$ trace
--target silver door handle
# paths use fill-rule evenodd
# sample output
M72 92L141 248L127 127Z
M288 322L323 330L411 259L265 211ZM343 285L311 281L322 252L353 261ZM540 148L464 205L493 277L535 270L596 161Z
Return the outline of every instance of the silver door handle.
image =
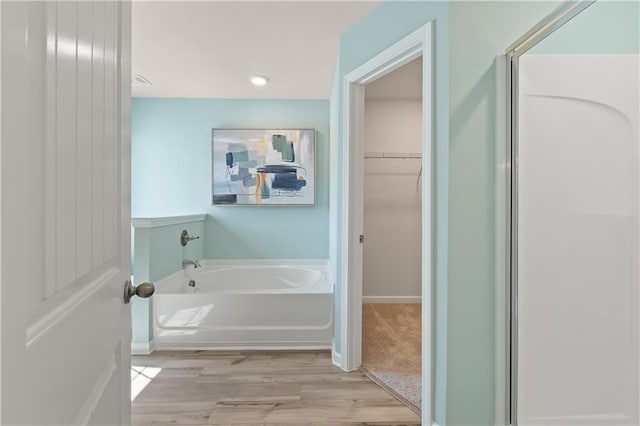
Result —
M132 284L131 280L127 280L124 287L124 303L129 305L131 298L135 295L142 298L148 298L154 294L155 288L154 283L145 282L134 287Z

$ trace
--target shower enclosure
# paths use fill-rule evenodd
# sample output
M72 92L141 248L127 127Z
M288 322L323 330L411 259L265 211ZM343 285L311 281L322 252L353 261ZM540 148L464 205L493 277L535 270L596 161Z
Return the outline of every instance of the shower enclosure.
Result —
M640 425L640 298L639 207L640 191L639 132L640 76L638 38L639 7L637 2L568 2L510 50L511 94L510 195L510 337L509 347L510 381L509 416L513 425Z

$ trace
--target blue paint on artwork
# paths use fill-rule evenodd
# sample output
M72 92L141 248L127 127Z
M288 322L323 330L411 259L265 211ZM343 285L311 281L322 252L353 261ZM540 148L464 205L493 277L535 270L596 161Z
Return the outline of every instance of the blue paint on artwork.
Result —
M262 199L266 199L270 198L270 190L268 185L267 184L263 184L261 187L261 195Z
M256 186L256 180L255 176L251 175L245 177L242 182L243 182L243 186L246 187Z
M296 173L278 173L273 177L272 184L272 189L286 190L291 191L298 191L307 184L305 179L299 179Z
M240 167L238 167L238 171L237 174L233 174L230 176L230 180L233 181L242 181L247 177L251 176L251 173L250 173L248 168Z
M296 173L297 169L296 167L280 165L267 165L257 168L257 171L261 173Z
M213 194L213 204L236 204L237 202L237 195L235 194Z
M244 150L245 151L233 152L233 157L235 162L248 161L249 159L249 155L248 151Z
M226 164L228 168L233 168L236 163L240 163L239 165L246 168L250 167L254 167L257 165L257 161L253 160L249 161L249 152L245 150L244 151L228 152L225 154L226 158Z
M255 160L249 160L247 161L238 161L238 165L241 167L248 168L255 168L257 165L257 161Z
M281 153L282 160L287 162L291 162L295 161L295 156L293 143L287 141L286 136L282 135L272 135L272 145L275 150Z

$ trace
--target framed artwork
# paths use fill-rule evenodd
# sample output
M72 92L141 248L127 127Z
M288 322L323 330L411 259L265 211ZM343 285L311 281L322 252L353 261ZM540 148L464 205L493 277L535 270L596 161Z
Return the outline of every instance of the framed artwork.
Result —
M315 205L316 130L312 129L212 129L212 205Z

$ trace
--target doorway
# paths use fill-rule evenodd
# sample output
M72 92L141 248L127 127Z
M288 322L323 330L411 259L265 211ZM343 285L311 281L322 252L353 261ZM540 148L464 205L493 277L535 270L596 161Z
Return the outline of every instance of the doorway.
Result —
M433 63L432 48L432 25L428 23L346 75L343 90L344 107L346 114L343 129L343 154L344 161L342 165L343 181L342 202L343 210L341 218L342 230L340 241L344 255L340 261L342 302L339 311L344 323L341 338L342 355L341 368L350 371L358 369L362 363L363 249L367 237L364 232L365 132L365 86L387 75L418 58L422 63L422 121L421 142L422 166L421 183L419 191L421 199L421 230L415 230L421 234L420 276L421 314L421 372L428 376L432 369L432 345L431 338L432 316L432 249L431 234L433 225L431 212L433 208L432 193L432 114L432 67ZM421 390L421 411L423 419L431 419L431 390L433 383L427 378Z
M365 86L364 159L364 199L363 288L362 371L418 411L421 404L421 284L422 210L421 187L422 161L422 56Z
M625 29L638 28L638 4L592 1L566 3L520 41L507 54L511 72L510 161L511 167L509 215L510 247L507 264L510 268L509 405L511 425L640 424L640 354L639 209L640 167L638 138L640 103L638 43L625 43Z

